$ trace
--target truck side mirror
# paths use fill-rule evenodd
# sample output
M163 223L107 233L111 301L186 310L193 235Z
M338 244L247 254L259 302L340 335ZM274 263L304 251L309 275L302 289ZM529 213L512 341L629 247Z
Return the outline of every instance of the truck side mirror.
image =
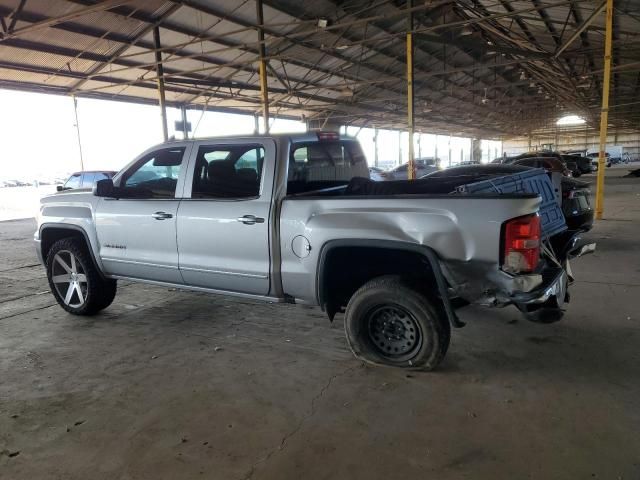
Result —
M57 191L59 192L64 190L64 186L60 185L59 184L56 188Z
M93 188L93 195L100 197L112 197L114 193L114 185L112 179L104 179L98 180L95 184Z

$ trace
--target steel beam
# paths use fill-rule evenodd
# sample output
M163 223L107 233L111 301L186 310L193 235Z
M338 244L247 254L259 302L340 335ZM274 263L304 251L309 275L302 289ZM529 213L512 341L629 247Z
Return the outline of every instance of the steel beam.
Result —
M164 142L168 140L168 130L166 108L165 88L164 81L164 74L162 62L162 53L156 50L155 55L157 76L157 80L159 100L159 104L161 112L161 117ZM157 25L153 30L153 36L155 47L156 49L160 49L160 35L159 28Z
M596 8L588 18L584 21L564 44L555 51L554 57L557 58L586 30L600 13L605 9L607 4L607 0L604 0L599 7Z
M265 46L264 35L264 25L263 4L262 0L256 0L257 25L259 45L258 44L259 54L259 66L260 86L262 110L264 126L264 133L269 134L269 105L268 90Z
M20 0L19 4L13 12L11 16L11 20L6 30L9 34L13 32L16 22L26 3L26 0Z
M611 72L612 39L613 27L613 0L607 0L606 11L606 28L605 41L604 64L604 71L600 125L600 135L599 156L597 178L596 203L596 219L602 219L604 210L604 191L605 165L605 157L608 123L609 97Z
M407 0L408 19L406 39L406 57L407 79L407 113L408 135L408 180L414 180L416 176L413 139L415 130L414 113L413 65L414 60L413 55L414 51L412 34L413 26L412 0Z
M85 7L65 15L57 17L53 17L13 31L13 26L15 25L15 21L19 15L14 15L9 28L9 32L0 39L1 41L6 38L11 38L36 31L72 20L78 17L106 10L131 2L133 0L104 0L102 2ZM24 1L22 1L19 7L20 11L24 5Z

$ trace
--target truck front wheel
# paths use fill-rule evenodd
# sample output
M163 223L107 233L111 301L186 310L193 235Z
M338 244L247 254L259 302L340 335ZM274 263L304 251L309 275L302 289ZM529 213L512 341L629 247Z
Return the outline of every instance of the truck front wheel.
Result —
M65 238L54 243L48 252L46 262L47 275L51 291L59 305L68 312L77 315L92 315L109 306L115 297L117 285L115 280L103 279L94 265L83 242L74 238Z
M371 280L354 293L348 304L345 317L345 331L350 348L356 357L375 364L425 370L432 370L444 359L450 340L450 325L445 315L425 296L396 276L385 276Z

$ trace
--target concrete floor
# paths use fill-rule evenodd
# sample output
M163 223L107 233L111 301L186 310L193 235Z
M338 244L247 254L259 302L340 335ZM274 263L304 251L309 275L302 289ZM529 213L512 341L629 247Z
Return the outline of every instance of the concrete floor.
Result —
M454 332L450 352L438 372L409 374L399 370L364 366L353 358L345 345L340 318L331 325L320 311L299 306L278 306L136 285L122 285L115 303L101 315L88 319L69 316L55 304L30 244L34 221L0 222L0 478L9 479L324 479L432 478L437 479L640 479L640 222L640 179L620 179L622 169L608 169L606 220L598 223L590 236L598 240L598 253L573 262L578 282L572 287L572 301L563 322L542 326L524 321L513 307L501 310L470 308L460 311L468 327Z

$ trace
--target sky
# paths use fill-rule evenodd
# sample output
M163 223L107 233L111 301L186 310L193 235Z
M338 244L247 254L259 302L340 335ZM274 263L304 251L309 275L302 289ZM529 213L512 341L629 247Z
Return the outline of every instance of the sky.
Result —
M67 96L0 90L0 179L39 180L56 177L64 178L70 173L81 170L80 154L73 99ZM80 98L76 101L84 170L118 170L148 148L162 141L160 109L156 106ZM254 116L189 109L188 116L195 137L203 137L254 133ZM415 156L439 156L447 166L451 151L451 164L470 159L471 140L466 138L420 134L414 138ZM378 139L378 160L381 167L390 168L408 160L408 133L380 129ZM358 136L369 163L373 166L375 159L374 129L349 127L346 133ZM272 119L271 133L305 131L305 124L292 120ZM501 154L501 142L482 141L483 160L488 161ZM174 122L180 119L179 109L168 108L169 136L174 135Z
M81 169L80 156L73 101L70 97L64 96L0 90L0 178L39 179L54 176L64 177L68 174ZM85 170L118 170L151 146L162 142L162 135L160 111L158 107L120 102L79 98L77 106L80 135ZM200 137L254 133L254 116L227 114L207 111L203 116L202 110L188 110L188 119L196 136ZM271 128L272 133L287 131L305 131L305 125L300 122L278 119L274 119ZM180 118L179 109L169 108L167 113L170 136L174 134L174 122Z

